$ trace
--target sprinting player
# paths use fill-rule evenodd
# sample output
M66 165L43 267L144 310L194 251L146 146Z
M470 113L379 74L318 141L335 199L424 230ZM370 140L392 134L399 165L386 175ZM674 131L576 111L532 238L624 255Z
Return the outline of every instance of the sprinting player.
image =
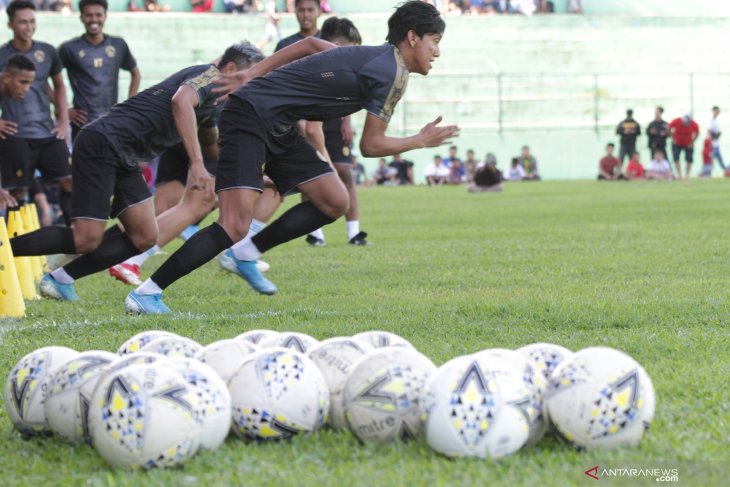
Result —
M349 209L345 215L348 235L348 244L361 246L370 244L366 239L367 233L360 230L359 221L359 208L356 188L352 173L353 162L352 153L352 144L353 133L350 116L331 119L322 122L306 122L305 135L320 153L327 154L348 192L350 203ZM323 24L319 37L340 46L361 45L361 36L354 24L348 19L344 18L330 17ZM321 228L307 235L306 240L310 245L321 246L325 244L324 234Z
M219 93L213 93L214 82L229 63L236 64L232 71L246 67L247 57L234 48L229 48L218 65L208 64L186 68L120 104L101 117L82 128L74 144L73 168L77 183L73 198L73 228L48 227L11 239L14 255L43 255L59 253L79 253L86 254L42 277L40 286L42 294L52 298L75 301L78 297L73 286L74 280L99 271L147 250L158 242L158 229L150 191L140 172L137 161L151 159L165 149L182 142L191 162L187 180L188 191L199 193L200 198L213 198L213 179L204 167L199 132L204 130L203 145L215 144L217 140L217 119L220 108ZM125 231L116 226L104 231L109 216L118 218ZM164 234L166 227L161 220L162 239L173 237Z
M26 96L30 89L35 78L35 74L36 68L32 61L21 55L14 55L7 60L0 75L0 103L3 98L10 98L16 100L21 100ZM17 201L10 193L0 187L0 213L5 211L7 207L12 207L17 206ZM4 128L9 125L4 120L0 120L0 139L5 139Z
M80 19L85 28L83 35L64 42L59 48L59 56L63 65L66 69L73 93L73 107L69 109L72 138L76 137L81 129L86 123L94 120L108 111L118 100L119 70L123 69L130 72L131 78L127 97L133 97L138 91L141 79L141 74L127 44L122 38L104 34L103 29L107 16L108 0L79 0Z
M26 96L21 99L2 97L2 121L0 125L0 168L3 186L19 201L25 201L37 168L45 181L58 181L60 189L60 203L66 223L70 225L70 214L72 183L68 149L66 143L68 128L68 118L66 92L62 74L62 66L55 48L49 44L33 40L36 27L35 4L28 0L15 0L7 6L8 26L13 32L13 39L0 48L0 66L4 65L10 57L21 54L35 64L35 78ZM53 86L53 103L58 119L52 119L49 78Z
M315 150L294 127L299 120L324 120L349 115L363 108L368 111L360 144L361 153L368 157L380 157L419 148L440 146L459 133L457 126L439 126L441 117L426 125L415 135L400 138L386 135L389 120L397 103L405 91L409 73L428 74L434 61L440 54L439 45L446 25L439 13L432 5L418 1L410 1L399 6L388 22L388 43L378 46L350 46L333 49L335 45L312 36L276 53L247 71L224 80L222 89L245 85L231 94L221 115L221 149L216 184L220 206L219 220L192 237L176 252L141 286L129 294L125 302L128 313L166 313L171 311L162 301L162 291L175 281L191 272L237 242L225 255L232 260L240 275L260 293L273 295L278 289L258 271L254 262L263 252L332 222L347 212L349 200L347 191L330 164L318 156ZM308 199L290 209L254 237L241 240L248 231L256 200L263 187L264 162L266 172L283 196L298 190Z

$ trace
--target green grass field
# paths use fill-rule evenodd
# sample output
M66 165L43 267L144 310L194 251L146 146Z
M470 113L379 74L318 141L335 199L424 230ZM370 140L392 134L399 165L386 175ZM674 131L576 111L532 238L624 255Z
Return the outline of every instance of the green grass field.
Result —
M122 300L130 289L102 274L78 282L79 304L42 301L29 302L26 320L0 322L0 372L4 380L18 358L47 344L113 351L130 336L145 329L169 329L205 344L255 328L302 331L321 339L373 329L389 330L407 338L438 365L455 356L491 347L514 348L537 341L555 342L574 350L601 344L624 350L642 363L654 381L658 408L651 428L637 448L606 452L577 452L551 438L501 461L448 460L432 452L426 444L360 445L350 434L325 431L287 443L249 444L230 438L219 452L199 454L182 469L145 472L111 471L90 446L70 446L55 438L24 440L14 431L4 409L0 414L0 468L3 485L366 485L591 485L583 470L593 467L679 468L680 485L726 485L730 452L730 355L729 249L730 184L724 180L696 180L665 183L544 182L509 184L501 194L468 194L464 188L369 188L361 191L362 224L374 245L365 249L346 246L344 223L338 222L325 229L329 245L312 249L300 239L272 251L264 257L273 266L268 275L281 289L275 297L258 296L236 277L220 272L215 261L169 288L165 300L175 313L165 317L128 317L123 314ZM653 479L633 479L613 485L657 485ZM162 262L163 255L150 260L145 275Z

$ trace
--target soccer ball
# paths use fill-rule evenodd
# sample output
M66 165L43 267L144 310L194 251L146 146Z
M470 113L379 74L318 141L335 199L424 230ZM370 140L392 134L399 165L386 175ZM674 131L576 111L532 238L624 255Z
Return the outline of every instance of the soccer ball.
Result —
M343 393L343 404L348 425L351 431L362 441L372 440L377 441L409 440L417 438L421 431L421 418L420 401L428 378L436 369L431 360L413 349L402 347L387 347L374 350L359 360L347 378Z
M402 337L393 333L385 331L368 331L354 335L352 338L359 341L362 341L375 348L392 347L403 347L417 350L409 341Z
M203 348L196 356L197 359L209 366L227 383L239 367L242 361L249 355L260 349L249 341L243 340L228 339L214 342Z
M544 394L547 389L547 381L541 372L535 371L530 362L524 355L512 350L501 348L493 348L478 352L474 355L484 358L488 362L493 357L501 359L512 366L518 371L529 396L529 403L523 406L529 421L529 435L527 446L535 445L547 432L549 422L544 412Z
M141 332L135 335L122 344L117 351L117 355L124 355L137 352L143 347L151 341L164 336L179 336L171 332L156 330L150 330Z
M105 376L100 382L94 392L89 410L89 429L93 444L102 457L111 465L132 468L172 467L180 465L194 455L200 443L201 424L197 416L200 406L198 398L194 390L177 371L158 363L148 365L134 365Z
M278 332L266 329L257 329L245 332L235 337L234 340L240 340L252 343L252 344L257 345L264 339L269 338L275 336L279 334Z
M173 358L168 358L164 365L177 371L192 387L198 399L199 409L195 412L202 425L202 430L200 438L200 447L213 451L219 448L226 438L230 430L231 418L231 400L229 391L226 384L212 368L195 359Z
M24 434L41 433L50 432L45 413L44 407L47 391L47 381L62 363L79 353L74 350L65 347L51 346L38 349L26 355L20 359L10 373L5 385L5 405L8 416L16 428Z
M515 351L522 354L527 357L532 364L535 370L542 373L546 380L545 388L547 386L547 382L555 368L566 359L572 356L573 352L561 346L549 343L534 343L520 348Z
M328 422L333 429L342 429L347 427L342 406L342 393L347 377L351 371L355 362L372 350L371 346L348 337L335 337L323 341L308 350L307 354L319 368L327 383L330 393L330 406Z
M249 356L241 365L228 384L232 401L232 429L238 436L262 440L288 439L297 434L315 431L324 424L329 406L329 393L325 379L315 363L303 354L290 349L280 348L270 348L261 350Z
M202 345L192 339L175 335L176 336L166 336L160 337L151 341L141 348L140 351L155 353L169 357L194 358L197 353L204 348Z
M622 352L608 347L593 347L580 350L557 367L550 378L546 404L549 415L559 434L565 439L579 447L608 449L637 445L654 416L655 400L653 385L646 371L633 358Z
M518 371L511 365L498 357L475 354L455 358L443 365L431 376L423 403L426 418L424 426L426 441L435 451L450 457L500 458L514 453L524 445L529 437L528 420L523 403L513 400L515 389L524 389ZM526 402L526 395L522 400Z
M305 354L308 349L318 344L318 340L306 334L297 332L284 332L261 340L258 344L260 348L265 348L280 347L292 349L298 352Z
M54 432L71 441L89 441L87 415L92 393L99 379L108 366L119 357L111 352L94 350L82 352L62 364L49 379L46 399L44 407L47 420L50 427Z

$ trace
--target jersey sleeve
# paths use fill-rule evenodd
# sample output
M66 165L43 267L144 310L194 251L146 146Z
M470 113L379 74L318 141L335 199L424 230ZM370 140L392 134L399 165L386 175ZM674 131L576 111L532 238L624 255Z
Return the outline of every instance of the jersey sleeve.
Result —
M398 58L397 52L393 51L376 58L365 65L360 73L362 87L366 94L365 102L363 104L364 109L375 116L388 123L398 102L404 94L408 80L408 72Z
M194 89L198 96L198 106L201 107L204 105L215 102L219 95L212 92L213 88L217 85L213 82L220 76L220 72L215 66L211 65L208 69L184 81L182 84L190 87Z
M127 71L131 71L133 69L137 66L136 60L132 54L126 42L122 39L120 39L120 47L123 53L123 56L121 64L121 68Z
M67 44L65 42L59 46L57 50L59 58L61 62L62 66L68 68L71 63L71 58Z
M63 67L61 60L57 51L53 46L49 46L48 53L50 57L50 68L49 75L54 76L58 74L62 71Z

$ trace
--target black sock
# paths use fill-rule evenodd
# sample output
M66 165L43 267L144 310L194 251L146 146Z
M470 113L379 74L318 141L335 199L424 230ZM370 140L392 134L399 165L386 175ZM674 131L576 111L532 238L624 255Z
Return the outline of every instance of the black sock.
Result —
M333 222L334 220L317 209L311 202L307 201L299 204L291 208L263 230L251 239L261 253L263 253L276 246L282 244L298 237L303 236L323 226Z
M10 239L10 243L14 256L31 256L48 255L62 253L67 254L71 254L75 253L73 230L67 227L53 226L41 228L35 231Z
M72 222L71 219L71 203L72 193L61 190L60 193L59 203L62 211L65 224L70 227Z
M100 245L93 252L81 256L62 267L71 278L78 279L86 276L106 269L111 266L122 262L128 258L141 253L126 234L120 232L119 234L104 238Z
M174 282L211 260L222 251L228 248L234 243L222 227L214 223L199 231L184 243L174 254L169 257L155 273L151 276L151 280L163 290Z

